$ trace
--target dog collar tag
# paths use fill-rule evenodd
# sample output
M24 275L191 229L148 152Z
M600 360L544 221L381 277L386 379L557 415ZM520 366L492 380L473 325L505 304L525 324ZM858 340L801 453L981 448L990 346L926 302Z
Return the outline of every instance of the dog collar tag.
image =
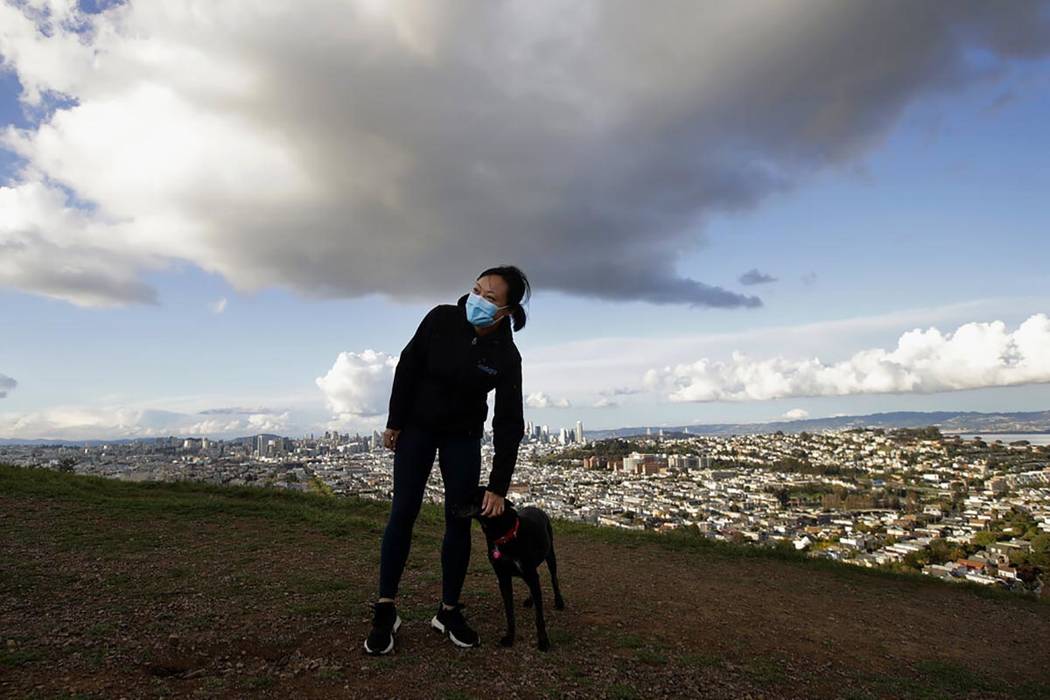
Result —
M501 557L501 553L497 547L493 549L492 555L494 559L500 559Z

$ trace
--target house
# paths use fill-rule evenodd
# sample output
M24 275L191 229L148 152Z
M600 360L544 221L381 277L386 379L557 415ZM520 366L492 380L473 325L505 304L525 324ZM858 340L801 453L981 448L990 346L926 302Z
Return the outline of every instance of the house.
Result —
M955 563L967 569L967 571L983 573L987 568L987 562L979 559L958 559Z

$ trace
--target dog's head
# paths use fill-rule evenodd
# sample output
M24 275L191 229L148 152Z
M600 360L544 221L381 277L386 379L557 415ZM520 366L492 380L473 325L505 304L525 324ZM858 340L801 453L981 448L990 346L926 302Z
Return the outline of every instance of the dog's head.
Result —
M477 518L481 524L483 529L487 530L489 526L497 525L507 520L512 522L515 515L514 504L509 498L504 497L504 508L502 513L495 517L483 516L481 512L484 495L486 487L479 485L471 494L467 500L454 505L452 509L453 516L461 518Z

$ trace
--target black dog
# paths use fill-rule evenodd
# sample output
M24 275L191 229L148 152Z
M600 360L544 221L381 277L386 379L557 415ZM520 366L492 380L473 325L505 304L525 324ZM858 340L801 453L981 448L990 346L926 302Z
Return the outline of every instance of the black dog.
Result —
M485 517L480 514L485 488L480 485L469 502L453 507L453 513L459 517L472 517L478 519L487 541L487 554L497 576L507 618L507 634L499 640L501 646L512 646L515 640L515 619L512 590L512 577L517 576L523 579L529 588L531 596L524 601L526 608L535 603L538 648L542 651L548 650L550 645L545 624L538 569L541 562L546 561L550 573L554 595L554 607L558 610L565 609L559 586L551 522L546 513L537 507L528 506L516 511L511 501L505 498L503 513L494 517Z

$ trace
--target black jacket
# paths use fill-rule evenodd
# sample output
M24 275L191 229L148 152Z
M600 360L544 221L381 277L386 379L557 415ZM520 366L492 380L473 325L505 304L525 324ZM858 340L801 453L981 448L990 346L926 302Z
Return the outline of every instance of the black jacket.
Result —
M395 371L389 405L387 428L401 429L408 423L417 424L433 431L481 437L488 414L487 394L495 388L496 393L493 420L494 457L487 489L502 496L506 494L516 462L519 446L524 434L521 357L513 340L510 317L502 319L497 330L481 337L466 317L465 301L469 295L464 294L456 304L439 304L429 311L400 355Z

